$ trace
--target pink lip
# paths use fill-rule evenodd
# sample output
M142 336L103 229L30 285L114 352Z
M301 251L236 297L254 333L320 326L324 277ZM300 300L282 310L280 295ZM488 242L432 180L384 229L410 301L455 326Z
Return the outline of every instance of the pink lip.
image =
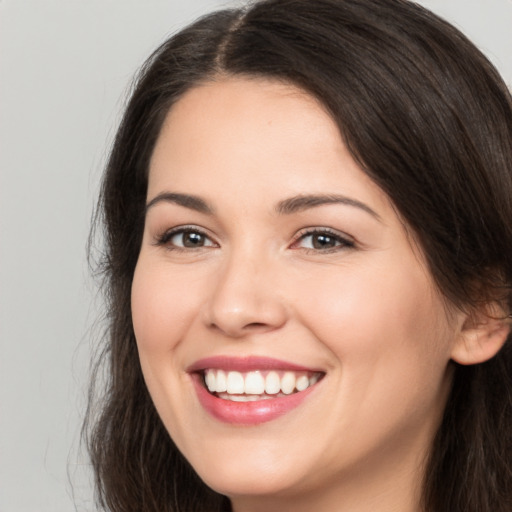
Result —
M273 420L285 414L299 406L314 390L317 384L303 391L289 395L266 400L262 400L250 402L235 402L219 398L209 393L200 380L203 378L197 373L193 375L194 385L199 401L205 410L217 419L223 422L239 425L256 425Z
M221 369L231 371L238 371L243 372L259 370L278 370L301 371L307 371L312 372L321 370L305 367L281 360L266 357L254 356L242 357L244 358L225 356L215 356L196 361L186 370L190 373L208 369Z
M273 370L306 371L311 372L315 370L276 359L257 357L236 358L224 356L218 356L199 360L192 365L187 370L191 375L199 401L203 408L215 418L223 422L238 425L256 425L276 419L291 411L297 407L314 392L318 383L303 391L270 399L247 402L236 402L222 399L212 394L205 388L201 371L210 368L217 368L232 371Z

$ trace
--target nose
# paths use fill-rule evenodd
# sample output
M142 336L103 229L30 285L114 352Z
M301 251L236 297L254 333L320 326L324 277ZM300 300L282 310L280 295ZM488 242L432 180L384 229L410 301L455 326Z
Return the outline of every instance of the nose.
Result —
M234 338L238 338L254 333L271 331L280 328L287 322L287 310L282 296L273 276L276 272L273 266L254 255L241 255L237 257L233 256L224 265L215 276L211 294L204 308L203 317L207 327L221 331L224 335Z

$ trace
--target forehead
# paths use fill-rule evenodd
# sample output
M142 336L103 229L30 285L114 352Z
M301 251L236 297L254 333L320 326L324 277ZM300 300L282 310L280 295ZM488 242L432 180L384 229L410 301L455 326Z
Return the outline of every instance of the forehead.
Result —
M261 192L265 198L306 193L327 193L336 188L338 193L353 195L360 199L389 205L388 198L359 167L346 148L336 123L316 99L295 86L274 81L250 78L229 78L206 83L189 90L170 110L165 120L152 157L150 167L148 198L167 188L180 192L193 190L198 195L217 195L220 201L239 193L247 197L249 182L252 193Z
M244 78L236 77L220 79L204 83L189 90L173 105L166 117L151 162L151 167L155 167L160 163L158 159L160 155L192 158L200 153L178 150L193 146L202 152L214 150L218 153L229 147L226 157L245 152L247 154L256 153L258 144L266 143L266 155L278 147L282 153L288 145L306 136L311 146L317 150L334 140L341 142L341 137L334 122L315 98L293 85L257 78Z

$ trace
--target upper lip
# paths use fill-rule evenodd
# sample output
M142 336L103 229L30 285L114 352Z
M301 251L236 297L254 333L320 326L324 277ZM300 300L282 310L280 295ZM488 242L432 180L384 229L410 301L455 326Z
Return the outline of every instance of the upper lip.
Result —
M324 371L316 368L307 367L286 361L273 358L258 356L253 356L237 357L220 355L199 359L186 369L190 373L202 371L208 369L218 369L245 372L260 370L284 370L300 372L322 372Z

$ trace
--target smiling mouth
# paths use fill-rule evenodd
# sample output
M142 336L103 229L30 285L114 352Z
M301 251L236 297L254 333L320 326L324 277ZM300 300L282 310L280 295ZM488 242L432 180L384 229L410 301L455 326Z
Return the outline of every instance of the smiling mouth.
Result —
M202 372L204 385L210 394L222 399L237 402L247 402L273 399L299 393L315 385L325 374L321 372L299 371L269 371L259 370L244 372L215 369L207 369Z

